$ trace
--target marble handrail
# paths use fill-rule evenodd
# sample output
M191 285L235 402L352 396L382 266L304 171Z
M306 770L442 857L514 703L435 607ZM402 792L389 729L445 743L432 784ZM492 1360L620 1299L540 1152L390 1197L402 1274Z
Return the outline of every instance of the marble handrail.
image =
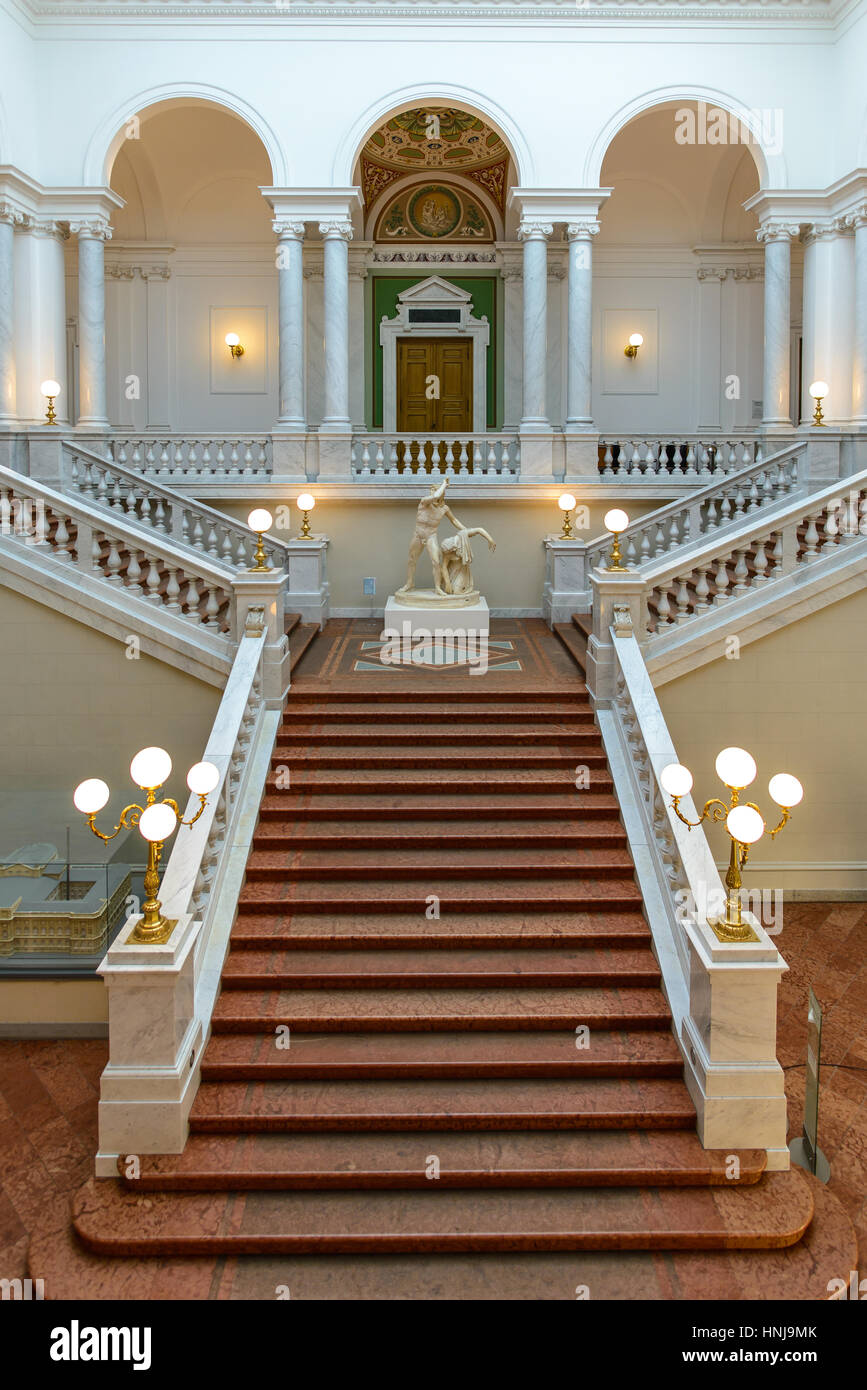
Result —
M9 469L0 466L0 532L25 546L31 555L45 554L85 575L194 624L201 624L217 633L230 633L234 569L189 550L176 548L170 539L147 531L114 513L109 515Z
M63 440L62 447L64 489L94 505L103 507L171 538L175 542L239 569L248 569L252 565L256 548L256 536L246 525L199 501L184 495L113 459L104 457L72 440ZM288 549L285 543L269 534L265 541L267 563L278 568L288 568Z
M764 460L760 459L733 473L727 471L716 475L703 487L698 489L685 500L677 500L653 511L633 522L621 536L621 548L626 564L641 565L688 542L722 529L785 498L796 495L800 489L800 461L806 447L802 441ZM610 536L605 536L589 544L586 551L586 563L589 568L602 563L610 547Z
M773 507L766 516L757 510L732 534L732 528L681 549L676 555L650 561L634 571L644 582L642 629L657 635L671 625L691 622L705 612L787 576L800 567L811 565L839 547L845 547L867 534L867 470L780 507Z
M706 1148L765 1147L770 1168L787 1168L786 1108L782 1073L775 1054L777 988L786 965L758 918L746 910L742 916L755 930L755 942L720 942L707 921L721 912L726 896L703 827L690 830L676 817L659 779L664 766L679 760L636 638L628 623L608 631L614 654L613 698L599 703L597 716L620 803L664 986L684 1060L684 1078L696 1106L698 1135ZM691 820L698 819L691 796L681 801L682 812Z

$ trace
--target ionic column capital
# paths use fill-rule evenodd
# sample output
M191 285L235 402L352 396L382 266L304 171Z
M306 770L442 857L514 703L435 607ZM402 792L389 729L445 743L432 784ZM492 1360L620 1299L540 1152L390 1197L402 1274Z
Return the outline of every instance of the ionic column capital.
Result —
M272 230L279 240L303 241L305 234L305 222L293 219L277 218L272 223Z
M517 240L522 241L546 241L553 235L553 224L535 220L522 219L517 230Z
M567 238L570 243L577 241L590 241L600 232L601 226L600 222L594 218L587 218L568 222L566 229Z
M757 233L757 240L763 243L776 242L789 242L799 235L800 223L772 219L762 224Z
M14 226L23 227L29 225L30 219L26 213L14 204L4 199L0 199L0 222Z
M319 222L319 231L324 240L342 240L348 243L353 237L352 223L349 219L336 218Z
M35 217L29 220L28 228L35 236L50 239L54 239L61 242L68 240L69 236L69 231L66 225L52 218L41 218Z
M112 229L107 219L100 217L87 218L72 220L68 223L70 233L78 236L79 240L86 239L105 242L112 238Z

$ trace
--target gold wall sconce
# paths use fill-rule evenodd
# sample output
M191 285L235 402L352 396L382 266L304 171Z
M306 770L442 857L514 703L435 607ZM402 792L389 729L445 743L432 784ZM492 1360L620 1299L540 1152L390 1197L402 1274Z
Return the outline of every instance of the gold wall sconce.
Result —
M272 514L265 508L254 508L248 515L247 524L257 535L257 546L254 558L255 563L251 568L251 572L270 572L271 567L266 563L267 558L264 548L263 537L271 528L273 521Z
M302 524L299 535L303 538L309 538L311 535L309 520L309 512L313 510L315 506L315 499L313 495L309 493L300 494L297 500L297 505L302 513Z
M624 353L628 358L633 359L637 357L638 352L644 341L643 335L637 332L630 335L628 345L624 348Z
M693 778L689 769L680 764L669 764L660 772L660 784L672 798L672 807L679 820L692 829L708 818L716 822L724 821L731 840L730 857L725 883L727 892L725 917L708 919L708 924L721 942L759 941L751 925L742 920L741 890L742 886L741 870L746 863L750 846L758 842L767 827L755 803L739 803L740 792L755 781L757 770L755 761L746 750L731 746L721 751L715 762L716 772L730 793L729 805L719 798L708 799L697 822L690 822L679 810L679 801L692 791ZM773 840L789 820L791 811L803 799L803 789L798 779L789 774L781 773L771 777L767 788L771 798L782 811L781 820L770 833Z
M230 332L225 335L225 342L229 349L234 360L244 355L244 348L237 333Z
M573 534L572 521L572 514L577 504L574 495L567 493L562 493L558 499L558 506L563 514L563 524L560 539L571 539Z
M56 416L54 408L54 401L61 391L61 387L60 383L53 379L46 379L41 383L40 392L47 401L46 414L43 424L48 425L54 425L56 422Z
M181 825L192 826L204 811L209 794L217 787L220 774L214 763L203 761L192 766L187 775L187 786L200 800L199 810L186 822L180 816L177 802L169 797L157 802L156 793L172 772L171 756L159 747L147 747L136 754L130 765L130 779L146 793L146 804L131 803L123 809L118 823L111 833L103 833L95 826L95 816L107 804L110 794L108 785L99 778L87 779L78 785L73 796L75 807L87 817L89 827L96 836L107 843L117 836L122 829L137 827L148 844L148 861L144 879L145 898L141 918L128 938L129 942L154 945L165 944L177 922L163 917L157 894L159 890L159 866L165 840Z
M814 412L811 423L815 426L824 426L824 415L822 409L822 401L828 395L829 389L828 384L820 379L812 383L809 388L809 395L814 398L815 404Z
M620 534L629 526L629 519L627 513L621 509L615 508L608 511L604 516L603 523L606 529L612 533L614 537L609 557L609 562L606 568L608 572L624 572L628 567L623 565L620 547Z

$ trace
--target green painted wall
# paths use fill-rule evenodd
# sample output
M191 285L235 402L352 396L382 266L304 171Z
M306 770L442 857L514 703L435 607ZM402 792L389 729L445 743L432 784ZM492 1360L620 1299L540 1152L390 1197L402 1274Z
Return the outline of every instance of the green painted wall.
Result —
M383 316L391 320L397 314L397 296L414 285L431 277L429 271L425 275L406 276L372 276L368 303L368 330L365 356L370 372L371 390L368 394L368 429L383 429L383 351L379 339L379 327ZM440 278L472 295L472 311L475 317L486 317L491 327L487 355L487 428L499 429L503 406L503 366L499 327L501 307L501 287L498 277L440 275Z

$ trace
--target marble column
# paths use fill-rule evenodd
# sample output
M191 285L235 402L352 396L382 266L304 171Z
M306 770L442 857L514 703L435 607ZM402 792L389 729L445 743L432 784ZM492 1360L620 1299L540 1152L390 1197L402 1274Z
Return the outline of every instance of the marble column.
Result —
M321 429L327 432L350 431L349 398L349 309L348 244L352 237L352 225L348 218L338 218L320 223L320 230L324 243L324 304L325 388L324 413Z
M521 430L550 430L546 407L547 343L547 240L553 232L553 226L548 223L523 220L518 229L518 239L523 242L523 403Z
M852 424L858 428L867 428L867 202L857 209L851 220L855 236L853 353L852 358Z
M20 216L11 204L0 200L0 427L16 423L15 331L14 326L14 227Z
M596 219L585 219L567 225L568 242L567 389L566 429L592 426L592 241L601 228Z
M33 408L26 413L41 422L45 413L45 402L39 390L39 384L49 376L60 382L61 392L54 403L58 425L68 425L72 407L67 355L66 282L64 246L69 234L65 226L52 218L33 218L29 227L32 255L29 259L28 275L33 277L29 288L29 300L32 317L31 335L30 392Z
M302 221L278 219L271 224L278 239L277 261L279 302L279 402L278 427L298 431L306 430L304 357L305 337L304 313L303 246L305 226Z
M78 236L79 410L77 426L87 429L108 429L106 379L104 244L111 236L111 228L103 217L70 222L70 231Z
M757 238L764 243L765 253L764 281L763 394L763 427L791 426L790 403L790 283L791 241L798 233L799 225L769 221L760 228Z

